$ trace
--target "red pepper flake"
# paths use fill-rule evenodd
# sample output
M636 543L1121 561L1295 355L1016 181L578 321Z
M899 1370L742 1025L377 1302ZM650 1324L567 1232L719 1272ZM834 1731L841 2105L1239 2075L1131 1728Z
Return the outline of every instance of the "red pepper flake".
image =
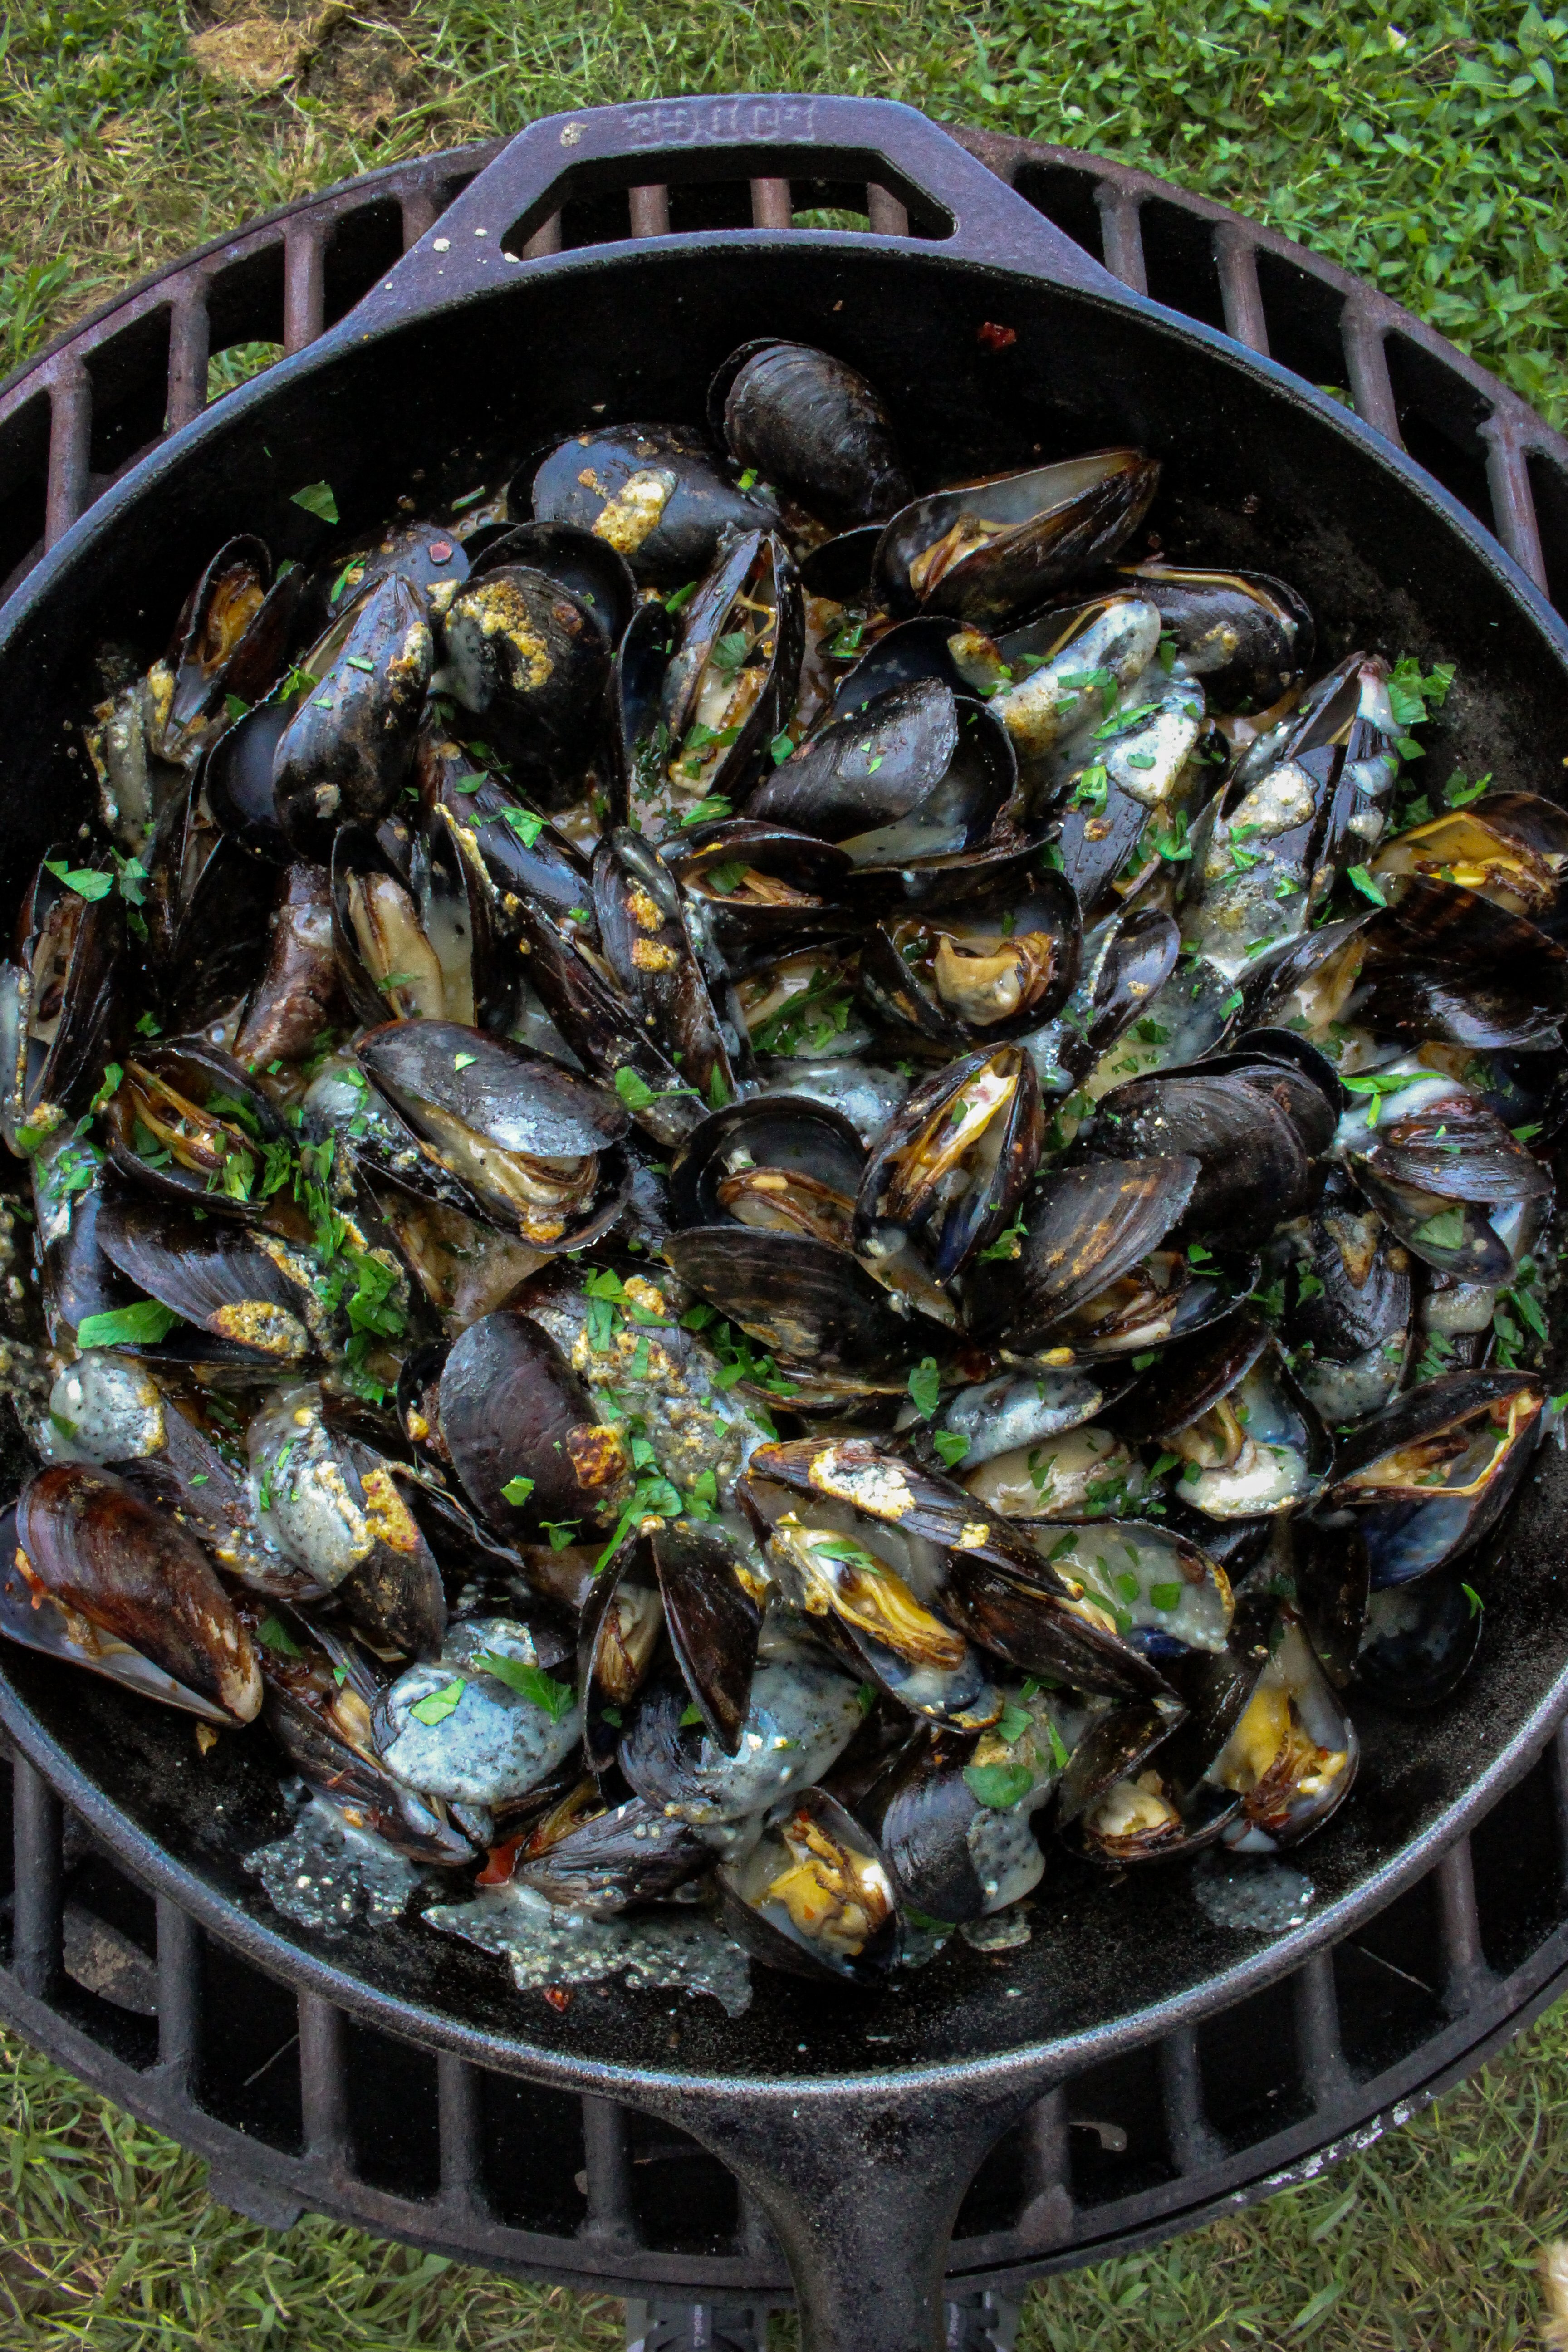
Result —
M449 561L453 552L453 548L450 542L444 541L437 541L431 543L428 551L431 562L437 565L444 564Z
M503 1885L510 1882L515 1871L519 1851L524 1842L524 1834L521 1834L489 1850L486 1866L477 1876L475 1884L479 1886L492 1887Z
M543 1999L557 2014L563 2014L569 2007L573 1999L573 1992L567 1989L552 1986L543 1989Z
M982 324L977 331L977 340L984 349L992 352L998 352L1015 344L1017 340L1016 331L1008 326L987 320Z

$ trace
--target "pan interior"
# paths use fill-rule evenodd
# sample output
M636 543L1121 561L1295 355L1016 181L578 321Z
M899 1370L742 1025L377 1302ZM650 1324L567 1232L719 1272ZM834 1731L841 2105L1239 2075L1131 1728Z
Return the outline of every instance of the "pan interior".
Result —
M570 432L617 418L700 419L710 373L738 342L766 332L823 344L867 372L890 402L918 478L934 482L1123 442L1146 446L1166 468L1150 525L1169 557L1264 568L1299 586L1318 614L1324 667L1353 647L1457 665L1455 688L1426 741L1432 776L1462 771L1556 797L1568 744L1568 639L1506 576L1500 557L1455 527L1440 493L1408 479L1342 418L1181 325L916 251L899 258L793 237L786 247L612 255L520 278L481 305L308 354L226 399L185 441L163 449L88 515L73 547L16 597L0 648L0 856L8 919L37 856L90 814L78 723L96 697L94 655L110 639L143 663L162 651L189 583L225 536L257 530L279 557L311 558L329 536L292 494L323 479L332 485L345 532L384 521L403 498L422 513L497 478ZM277 1917L241 1858L286 1825L274 1758L262 1735L226 1737L204 1759L188 1723L24 1653L5 1655L4 1711L79 1802L147 1874L173 1861L195 1876L265 1966L333 1969L369 2002L403 2004L405 2031L434 2020L492 2064L570 2069L578 2063L724 2077L820 2076L968 2062L1067 2036L1112 2037L1197 1988L1217 2006L1226 1973L1247 1964L1282 1971L1308 1937L1382 1899L1410 1841L1433 1836L1487 1774L1506 1777L1553 1705L1568 1655L1568 1600L1558 1573L1568 1465L1551 1444L1500 1540L1479 1664L1455 1701L1433 1717L1393 1717L1355 1702L1365 1749L1356 1792L1324 1836L1289 1857L1312 1885L1306 1927L1276 1936L1212 1925L1182 1864L1111 1876L1052 1849L1026 1947L985 1956L960 1943L881 1996L837 1994L756 1970L751 2011L732 2021L709 1998L585 1987L562 2013L512 1989L500 1963L419 1924L312 1935ZM998 353L980 328L1010 325L1017 340Z

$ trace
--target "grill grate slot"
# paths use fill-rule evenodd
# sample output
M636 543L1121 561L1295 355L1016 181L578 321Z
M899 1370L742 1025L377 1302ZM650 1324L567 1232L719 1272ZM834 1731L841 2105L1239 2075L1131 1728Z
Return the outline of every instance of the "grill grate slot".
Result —
M1542 561L1540 580L1555 606L1568 610L1568 467L1545 452L1532 449L1526 457L1526 482L1539 534Z
M1479 431L1490 412L1490 404L1459 374L1413 338L1394 330L1384 336L1384 346L1393 388L1400 436L1408 452L1489 527L1493 521L1493 504L1487 476L1487 450Z
M1092 172L1073 164L1026 162L1017 166L1010 183L1024 199L1098 260L1103 257L1102 220L1095 200L1096 179Z
M303 2151L305 2137L301 2096L299 2003L289 1990L248 1967L216 1941L200 1935L201 1983L199 2000L202 2026L197 2061L196 2100L201 2108L238 2132L292 2156Z
M404 250L403 207L395 196L390 195L342 212L333 223L325 247L322 268L325 324L331 325L347 313L399 259Z
M574 2095L483 2070L477 2075L482 2184L496 2218L510 2227L571 2238L577 2232L585 2212L585 2193L575 2179L584 2165L582 2101Z
M1534 1950L1564 1916L1563 1872L1555 1801L1556 1763L1550 1748L1527 1777L1506 1794L1476 1830L1471 1839L1471 1861L1485 1958L1500 1975L1509 1973Z
M1260 247L1257 253L1257 273L1270 354L1277 362L1317 385L1348 393L1352 384L1340 328L1345 302L1336 288L1326 285L1308 268Z
M1070 2080L1066 2094L1070 2122L1068 2181L1072 2201L1079 2208L1098 2206L1172 2181L1179 2173L1164 2125L1161 2063L1153 2050L1146 2047L1125 2053Z
M162 437L169 409L170 306L161 302L133 318L129 324L94 346L86 362L91 386L91 425L89 446L89 473L106 482Z
M1239 2150L1273 2137L1311 2114L1314 2102L1302 2079L1297 2036L1299 2014L1294 1989L1289 1981L1274 1984L1203 2024L1196 2036L1204 2115L1225 2148ZM1200 2161L1214 2160L1202 2140Z
M643 2242L651 2248L672 2253L714 2255L727 2252L740 2224L738 2183L725 2167L690 2137L660 2120L626 2110L631 2164L631 2204Z
M1431 1878L1425 1878L1357 1930L1351 1939L1335 1947L1332 1955L1337 2006L1345 2056L1353 2072L1362 2078L1384 2073L1431 2038L1445 2022L1434 1963L1438 1946L1437 1893Z
M44 534L48 473L51 405L48 392L40 386L18 407L0 433L0 602L8 596L37 556Z
M341 2041L348 2158L354 2174L373 2186L408 2201L434 2201L443 2187L441 2107L437 2056L353 2021L345 2021ZM309 2077L307 2074L307 2119L310 2115Z
M1209 222L1173 201L1150 196L1142 204L1139 224L1149 293L1154 299L1212 326L1223 329L1228 325L1213 229Z

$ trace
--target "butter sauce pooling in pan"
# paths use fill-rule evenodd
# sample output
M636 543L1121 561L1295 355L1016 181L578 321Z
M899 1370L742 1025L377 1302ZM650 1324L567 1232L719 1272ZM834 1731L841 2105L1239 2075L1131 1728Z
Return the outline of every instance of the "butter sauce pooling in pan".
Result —
M374 1918L437 1890L437 1921L513 1955L521 1983L617 1973L743 1998L743 1959L867 1985L963 1927L994 1948L1059 1840L1106 1866L1294 1847L1351 1795L1357 1704L1442 1706L1485 1639L1481 1562L1543 1430L1542 1280L1568 986L1568 818L1511 779L1420 792L1401 767L1448 680L1374 651L1321 663L1312 615L1289 583L1147 552L1159 467L1133 448L1074 454L989 479L921 489L875 387L826 353L763 340L731 356L697 425L595 426L510 483L300 568L244 536L216 551L151 671L106 647L103 700L87 721L101 828L42 860L0 980L0 1123L31 1171L42 1320L12 1357L16 1405L39 1459L5 1534L0 1632L266 1751L309 1807L263 1878L280 1901L294 1857L374 1856Z

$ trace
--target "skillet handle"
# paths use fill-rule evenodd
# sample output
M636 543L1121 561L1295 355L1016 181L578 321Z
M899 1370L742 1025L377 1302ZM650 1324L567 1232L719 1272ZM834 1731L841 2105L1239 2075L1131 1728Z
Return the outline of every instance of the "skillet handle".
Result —
M350 343L368 326L439 310L501 289L521 268L543 267L557 259L561 207L571 196L628 189L632 227L640 243L658 245L668 236L666 191L671 184L805 179L876 187L908 210L920 244L935 256L1003 268L1142 309L1139 298L924 115L902 103L858 98L784 94L691 99L595 109L542 119L518 134L334 331ZM853 232L856 244L909 250L908 238ZM780 233L756 228L724 232L725 241Z
M970 2181L1002 2133L1041 2095L1039 2081L995 2083L956 2071L956 2080L910 2085L838 2084L825 2096L822 2084L803 2085L797 2101L786 2090L732 2085L715 2097L701 2084L639 2101L697 2138L734 2172L767 2214L788 2263L800 2312L802 2352L942 2352L945 2267L953 2227Z

